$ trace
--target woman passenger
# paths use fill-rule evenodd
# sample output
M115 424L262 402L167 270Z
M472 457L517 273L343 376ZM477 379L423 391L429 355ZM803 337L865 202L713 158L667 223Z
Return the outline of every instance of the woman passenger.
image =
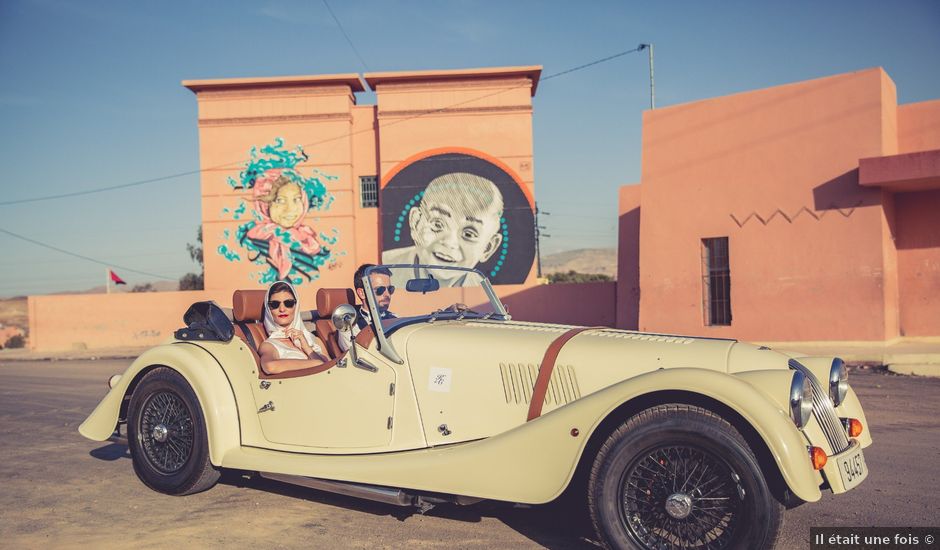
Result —
M269 374L308 368L320 365L327 361L313 334L305 327L300 317L298 301L293 287L287 282L279 281L270 286L266 294L263 323L269 337L259 346L259 351L262 369Z

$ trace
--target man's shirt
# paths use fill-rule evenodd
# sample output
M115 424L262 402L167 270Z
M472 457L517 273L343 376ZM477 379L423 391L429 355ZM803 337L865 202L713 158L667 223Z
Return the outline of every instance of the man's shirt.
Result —
M357 336L359 332L371 323L371 314L367 308L360 306L356 323L352 328L350 338L350 332L344 331L337 331L338 344L342 352L347 351L351 345L351 340ZM382 319L391 319L398 317L387 310L379 317Z

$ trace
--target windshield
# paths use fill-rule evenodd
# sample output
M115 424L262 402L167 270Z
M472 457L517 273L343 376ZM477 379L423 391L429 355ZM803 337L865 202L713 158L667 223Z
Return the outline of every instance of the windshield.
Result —
M383 265L367 269L366 274L369 284L367 288L378 310L383 312L383 327L388 328L397 324L395 320L420 317L430 321L441 319L486 318L508 318L504 309L493 291L489 282L479 271L471 269L417 265Z

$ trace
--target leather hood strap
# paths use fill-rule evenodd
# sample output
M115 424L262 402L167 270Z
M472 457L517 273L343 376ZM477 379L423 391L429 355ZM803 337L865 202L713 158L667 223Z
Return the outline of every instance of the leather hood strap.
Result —
M591 330L604 330L610 327L577 327L567 331L556 338L547 348L539 369L528 412L527 422L538 418L541 414L546 394L557 358L564 345L574 337L583 332Z

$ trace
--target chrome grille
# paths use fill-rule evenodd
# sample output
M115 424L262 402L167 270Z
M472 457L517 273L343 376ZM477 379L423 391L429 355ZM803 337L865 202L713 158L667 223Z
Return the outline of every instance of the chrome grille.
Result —
M791 368L799 371L808 377L811 382L813 402L813 414L823 431L835 455L849 448L849 440L844 428L836 412L827 391L809 369L794 359L790 359L788 363Z

